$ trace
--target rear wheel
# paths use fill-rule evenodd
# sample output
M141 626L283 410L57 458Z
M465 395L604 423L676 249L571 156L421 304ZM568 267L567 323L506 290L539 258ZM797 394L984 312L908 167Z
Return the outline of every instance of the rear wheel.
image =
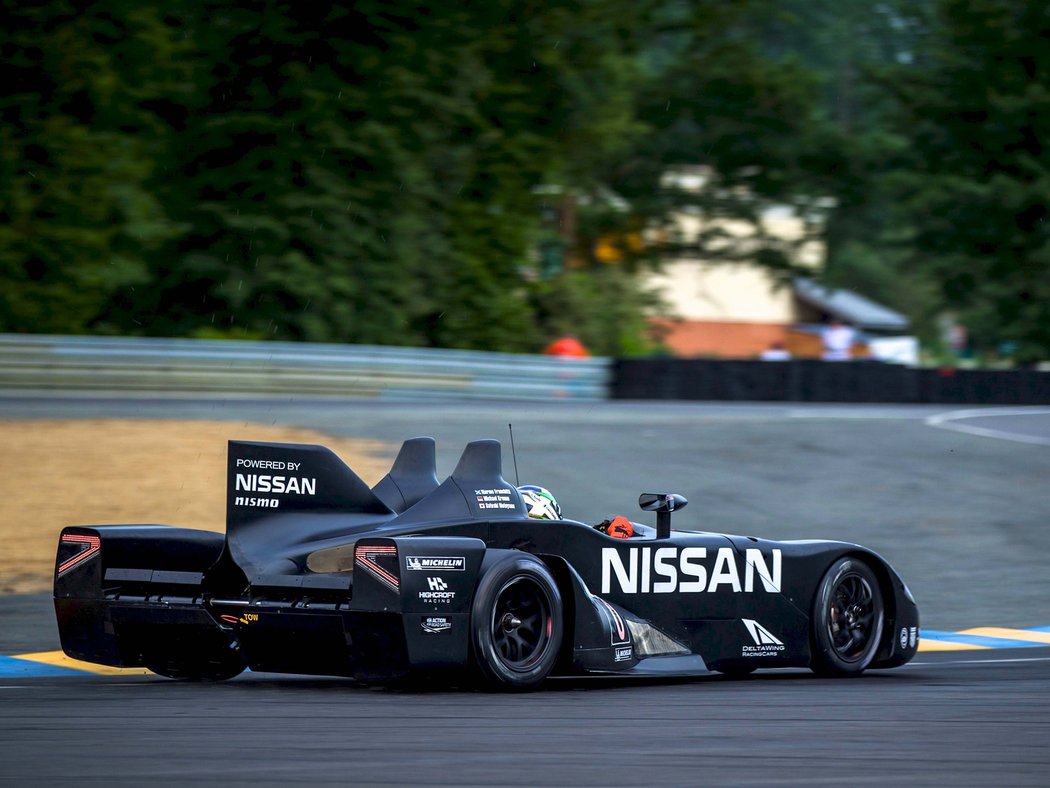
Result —
M844 558L832 565L822 579L814 604L812 620L813 670L820 675L839 676L859 675L871 664L881 642L884 623L884 607L878 580L869 565L855 558Z
M538 559L526 554L508 557L488 568L479 583L472 607L471 630L476 661L484 677L490 684L502 689L528 689L541 683L553 668L558 658L562 639L562 601L555 582L548 569Z
M226 642L215 638L202 637L195 643L169 643L166 648L155 653L146 655L144 661L146 667L156 674L173 679L187 681L223 681L233 678L243 672L246 666L240 654Z
M146 666L149 670L159 675L176 680L204 682L209 681L223 681L234 678L245 670L245 665L239 659L235 660L217 661L161 659L149 662Z

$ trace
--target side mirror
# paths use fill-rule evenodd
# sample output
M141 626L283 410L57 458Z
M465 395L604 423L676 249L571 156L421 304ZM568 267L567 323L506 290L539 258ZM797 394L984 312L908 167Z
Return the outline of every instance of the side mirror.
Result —
M683 495L667 493L644 493L639 496L639 506L643 511L657 511L657 539L669 538L670 533L670 526L671 512L685 507L689 503Z
M644 493L639 496L639 506L643 511L670 512L683 508L688 504L688 500L683 496L679 494L651 493Z

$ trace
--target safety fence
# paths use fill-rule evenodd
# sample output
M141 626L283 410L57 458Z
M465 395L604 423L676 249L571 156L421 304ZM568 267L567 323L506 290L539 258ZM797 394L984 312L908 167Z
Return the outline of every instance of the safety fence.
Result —
M538 355L378 346L183 339L0 335L0 389L54 389L111 391L202 392L348 396L399 399L599 400L604 399L980 404L1050 404L1050 372L1029 370L978 370L926 369L871 362L829 362L797 360L779 362L694 359L564 359Z
M743 361L666 359L619 359L613 365L611 396L618 399L717 400L757 401L975 404L1001 405L1050 403L1050 372L1030 370L976 370L919 368L873 362L825 362L813 360L770 361Z
M14 335L0 335L0 388L183 392L277 393L390 398L511 399L530 400L594 400L607 398L610 364L608 359L567 359L536 355L377 346L212 340Z

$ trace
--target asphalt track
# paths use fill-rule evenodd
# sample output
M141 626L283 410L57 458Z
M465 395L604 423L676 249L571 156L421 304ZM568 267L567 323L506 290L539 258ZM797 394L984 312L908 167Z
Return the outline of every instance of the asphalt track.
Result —
M0 677L0 782L15 784L298 783L512 785L756 785L801 784L1047 785L1050 765L1050 648L923 652L907 667L844 681L818 679L800 670L730 681L717 676L678 682L556 681L541 692L506 696L460 690L363 688L344 681L248 675L223 685L192 686L147 676ZM551 487L569 516L586 520L622 512L634 516L638 491L676 491L691 499L677 523L690 527L784 538L833 537L864 543L886 556L909 582L919 602L924 630L1050 626L1050 573L1045 569L1050 539L1050 416L1045 409L997 409L969 415L943 408L617 403L540 405L339 401L278 398L202 399L13 396L0 399L0 418L80 417L205 418L298 425L389 441L391 457L402 437L429 433L439 440L439 471L449 471L466 439L504 436L513 420L521 480ZM45 597L0 599L0 656L57 647Z

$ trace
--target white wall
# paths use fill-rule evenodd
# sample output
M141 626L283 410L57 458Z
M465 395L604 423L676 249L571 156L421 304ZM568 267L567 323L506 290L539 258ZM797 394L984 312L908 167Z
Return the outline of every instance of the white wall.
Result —
M752 265L731 263L709 264L696 259L683 259L663 265L663 272L648 274L646 284L661 295L670 308L667 315L688 320L708 320L777 323L790 323L794 321L793 302L790 288L775 290L770 276L763 270Z
M699 258L684 257L664 264L661 272L647 275L646 284L660 294L671 308L667 316L690 320L709 320L789 324L798 321L790 286L776 287L773 279L766 270L747 263L706 262ZM805 233L804 221L787 206L769 209L762 218L763 228L769 235L788 241L799 240ZM676 220L676 231L686 243L694 241L702 230L712 228L712 222L704 224L699 217L682 214ZM798 249L795 259L796 263L816 268L824 263L824 248L820 242L809 242ZM747 243L754 230L747 222L729 220L715 220L720 230L736 239L725 243Z

